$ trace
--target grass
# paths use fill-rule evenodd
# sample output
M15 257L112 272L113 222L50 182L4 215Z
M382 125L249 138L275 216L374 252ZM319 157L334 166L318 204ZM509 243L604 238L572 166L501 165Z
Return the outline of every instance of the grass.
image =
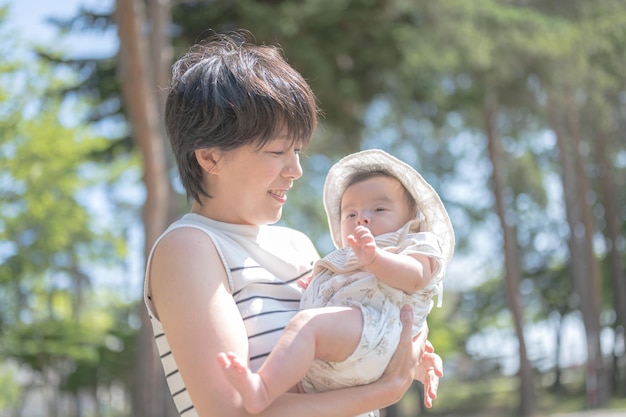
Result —
M441 417L471 416L510 417L519 416L518 409L520 398L518 377L509 377L500 376L488 378L471 380L460 380L452 378L443 378L440 384L438 397L432 409L421 411L417 383L398 405L397 412L398 417L432 416ZM537 395L536 417L547 417L561 413L567 413L585 410L586 406L584 386L582 375L572 374L564 378L565 382L562 389L557 393L550 390L550 375L538 376L536 389ZM626 397L612 396L607 408L625 410L626 416Z

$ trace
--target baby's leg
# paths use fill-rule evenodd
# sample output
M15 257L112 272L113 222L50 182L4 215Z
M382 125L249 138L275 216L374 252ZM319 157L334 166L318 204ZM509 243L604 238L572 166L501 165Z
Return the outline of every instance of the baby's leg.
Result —
M262 412L273 401L269 397L264 383L259 374L251 371L245 361L240 358L237 354L231 352L225 353L223 352L218 355L218 362L221 366L226 377L234 388L240 393L243 403L245 409L252 414L256 414Z
M354 352L360 340L363 323L362 315L359 309L343 307L326 307L322 308L301 310L288 324L272 352L257 373L252 373L244 362L233 354L220 354L218 359L229 381L240 393L246 410L254 414L259 413L266 408L277 398L299 382L305 375L314 359L338 362L345 360Z

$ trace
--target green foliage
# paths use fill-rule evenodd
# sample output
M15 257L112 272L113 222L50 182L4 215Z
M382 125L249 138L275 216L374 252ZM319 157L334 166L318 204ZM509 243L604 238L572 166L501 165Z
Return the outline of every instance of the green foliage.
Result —
M6 410L16 405L20 397L22 390L17 380L17 376L15 370L4 364L0 364L0 410Z
M99 386L107 386L114 382L121 382L126 386L131 387L133 379L132 374L137 355L136 348L136 328L130 324L133 319L135 307L134 303L126 304L113 299L106 303L109 309L105 315L102 311L100 314L106 317L108 325L101 329L94 345L94 357L73 358L74 369L62 382L62 389L75 393L82 389L88 388L95 391Z
M86 262L117 254L113 250L114 239L109 233L99 233L91 229L90 215L86 207L78 199L78 192L93 185L82 170L90 152L106 145L103 139L91 138L83 132L61 125L57 119L60 103L46 102L45 109L29 119L23 119L17 111L10 117L3 118L2 123L11 124L12 129L3 129L0 138L0 159L5 170L0 188L1 201L0 210L3 214L0 231L0 240L7 253L0 267L0 281L15 291L33 290L52 291L71 282L87 284L89 274L84 270ZM14 303L21 298L11 291L1 291L0 296L4 301L0 323L15 320L20 313L21 306Z
M127 156L118 157L102 167L94 164L93 158L112 148L108 140L93 134L89 128L77 124L89 104L82 99L63 100L62 91L77 80L70 69L54 67L40 60L18 60L14 54L16 46L7 41L0 44L0 50L7 51L0 66L0 244L0 402L0 409L7 409L20 399L21 389L16 385L14 374L5 370L7 362L45 380L51 375L57 375L49 381L76 393L82 385L97 388L97 383L107 385L117 380L127 384L136 330L132 325L131 308L100 288L92 288L97 268L119 265L126 252L122 208L116 215L117 223L108 226L102 219L102 198L95 205L92 196L101 190L113 189L119 178L126 174L135 162ZM98 377L87 384L86 369Z
M471 333L472 328L466 321L460 320L453 320L457 306L457 300L458 294L446 293L444 288L444 301L441 308L433 308L427 319L429 330L429 340L436 348L437 353L444 358L451 360L464 352L464 343Z
M14 324L2 342L2 352L3 356L16 359L19 363L28 365L30 369L42 373L50 369L61 368L66 361L87 361L94 362L97 358L97 353L95 349L96 342L102 337L89 323L80 324L69 320L51 319L45 319L32 323L22 323Z

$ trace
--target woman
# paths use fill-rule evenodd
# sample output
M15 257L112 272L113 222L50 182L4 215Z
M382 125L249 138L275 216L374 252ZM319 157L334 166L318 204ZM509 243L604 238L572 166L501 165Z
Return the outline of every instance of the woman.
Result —
M173 224L156 242L148 261L144 297L152 322L156 341L172 395L181 416L246 416L240 397L223 376L217 360L218 352L229 351L250 359L250 368L257 369L275 344L288 321L297 312L301 293L297 281L310 275L318 254L308 238L295 230L271 225L279 220L291 186L302 174L298 154L311 140L317 123L315 97L302 76L287 64L277 48L249 44L245 32L228 35L216 35L193 47L174 65L172 82L166 105L166 126L178 167L181 181L192 203L190 212ZM410 310L401 315L404 329L399 347L382 377L372 384L318 394L287 393L278 398L261 416L356 416L394 403L400 399L415 377L425 383L427 402L435 398L442 363L427 342L425 331L412 343L410 334L411 316Z

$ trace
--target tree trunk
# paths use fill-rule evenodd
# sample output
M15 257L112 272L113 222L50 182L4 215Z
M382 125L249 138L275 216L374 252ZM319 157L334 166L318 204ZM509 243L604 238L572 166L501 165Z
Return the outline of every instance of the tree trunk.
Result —
M609 157L613 151L606 133L601 132L597 138L594 151L595 161L598 171L599 186L604 209L604 217L606 224L604 231L605 240L608 251L608 271L616 319L614 328L617 342L617 338L622 338L621 342L626 346L626 302L626 268L618 246L621 236L622 223L619 212L620 208L617 198L618 192L615 182L615 175L613 163ZM615 386L619 381L618 375L620 374L618 367L613 367L615 382ZM616 357L616 362L622 362Z
M154 71L155 89L159 111L159 115L163 116L171 75L171 67L174 56L174 49L171 42L171 38L169 31L172 26L171 5L171 0L146 0L148 8L148 17L152 25L152 30L150 33L151 66ZM170 197L168 203L168 223L170 223L180 215L180 207L179 200L175 191L173 190L171 182L168 182ZM159 117L159 126L163 133L161 137L167 150L166 157L167 171L171 172L176 169L174 157L169 150L170 146L167 137L164 122L164 117Z
M143 251L146 255L160 234L167 227L170 195L170 188L166 165L165 141L159 120L160 115L156 92L154 65L149 65L150 59L147 49L149 45L142 32L147 27L144 6L142 0L117 0L115 15L117 23L120 45L118 74L133 135L142 156L143 168L143 179L146 191L143 216L145 238ZM134 390L133 395L133 417L166 417L167 401L172 399L166 393L165 379L154 344L150 322L142 302L138 307L142 324L138 335Z
M605 376L600 346L599 301L599 291L595 286L593 261L594 255L587 236L593 232L585 221L585 215L583 206L587 204L586 197L590 192L584 185L588 182L580 180L579 160L579 150L575 141L565 134L564 129L568 124L562 121L557 109L565 107L551 101L549 107L550 121L556 136L562 170L563 189L566 206L566 215L570 233L568 244L570 248L570 267L575 290L578 296L580 309L583 319L585 329L588 358L587 363L586 392L587 404L589 408L598 408L608 396L604 382Z
M555 331L555 347L554 351L555 371L555 378L553 383L550 388L551 391L558 394L563 392L562 378L562 374L560 366L560 361L563 336L563 325L562 327L563 319L563 315L555 311L551 316L554 323Z
M484 112L485 128L488 144L488 151L492 166L492 179L495 203L502 230L505 261L505 274L507 301L512 315L515 329L519 344L521 394L519 410L522 416L532 416L536 412L535 389L532 368L527 356L523 325L522 312L518 296L521 273L516 240L515 230L507 221L507 211L504 200L505 184L501 164L502 156L498 140L497 129L495 123L496 112L495 105L486 102Z
M579 189L578 196L582 214L582 218L585 232L584 237L585 249L589 257L589 265L591 293L590 292L592 305L598 306L598 315L601 302L601 275L600 266L594 251L593 244L593 237L595 229L595 224L592 209L592 203L589 199L591 194L591 185L586 170L585 162L581 150L582 141L580 133L580 124L576 107L570 97L566 106L567 116L567 123L572 143L572 154L575 166L575 174Z
M592 334L598 334L598 340L593 342L595 380L594 385L596 390L595 403L590 403L591 407L604 407L608 402L610 395L609 373L603 358L599 337L601 330L599 321L601 309L602 278L600 265L593 246L593 236L596 230L592 208L592 202L588 200L592 194L592 190L588 176L584 157L581 152L582 144L578 111L571 96L566 107L569 131L572 139L576 170L576 176L580 191L578 195L582 209L584 229L584 242L589 264L591 297L585 300L590 315L589 319L593 327Z

